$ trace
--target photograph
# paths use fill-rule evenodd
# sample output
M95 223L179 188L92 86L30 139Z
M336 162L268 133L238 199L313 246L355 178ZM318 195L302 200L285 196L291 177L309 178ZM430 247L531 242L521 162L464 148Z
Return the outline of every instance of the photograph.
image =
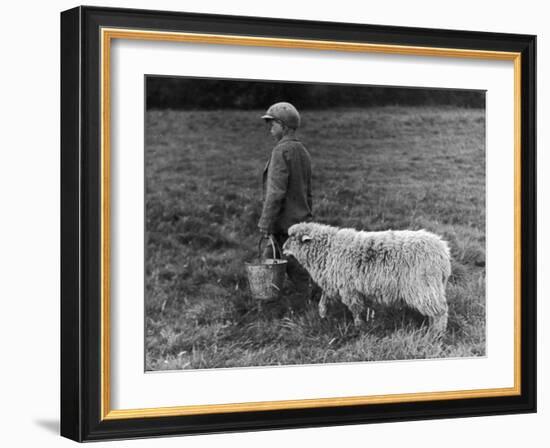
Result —
M486 357L486 90L475 90L264 80L160 76L144 75L145 259L144 329L145 371L236 368Z

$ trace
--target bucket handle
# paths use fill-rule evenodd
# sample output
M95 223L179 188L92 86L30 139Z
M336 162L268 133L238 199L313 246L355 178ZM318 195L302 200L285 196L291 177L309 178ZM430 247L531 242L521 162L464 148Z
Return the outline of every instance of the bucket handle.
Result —
M274 239L272 235L266 236L262 235L259 240L258 247L259 258L261 261L262 257L262 242L267 239L270 240L271 245L273 251L274 259L277 259L277 253L281 254L281 251L278 244Z

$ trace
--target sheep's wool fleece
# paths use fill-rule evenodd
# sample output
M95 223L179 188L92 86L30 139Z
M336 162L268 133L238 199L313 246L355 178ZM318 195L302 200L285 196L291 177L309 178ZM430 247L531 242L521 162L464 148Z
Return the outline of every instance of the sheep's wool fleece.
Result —
M313 279L328 296L345 298L346 295L360 295L376 303L387 305L403 302L427 316L438 316L447 313L447 305L445 297L445 287L451 271L450 252L447 243L438 236L424 230L412 231L381 231L377 232L359 231L348 228L341 229L317 223L300 223L289 228L289 235L291 239L287 245L289 251L308 271Z

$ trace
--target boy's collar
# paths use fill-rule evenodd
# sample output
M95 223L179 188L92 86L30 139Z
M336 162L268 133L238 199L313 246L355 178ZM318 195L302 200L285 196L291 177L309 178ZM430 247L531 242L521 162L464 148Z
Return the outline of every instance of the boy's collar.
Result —
M286 141L295 141L299 140L295 137L297 136L283 136L278 142L278 143L282 143Z

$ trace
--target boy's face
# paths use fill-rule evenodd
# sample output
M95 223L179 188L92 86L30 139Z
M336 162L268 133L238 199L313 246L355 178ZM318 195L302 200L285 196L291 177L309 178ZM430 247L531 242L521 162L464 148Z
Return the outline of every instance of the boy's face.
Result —
M278 141L283 137L284 131L283 125L278 121L276 120L269 120L270 132L270 133L276 141Z

